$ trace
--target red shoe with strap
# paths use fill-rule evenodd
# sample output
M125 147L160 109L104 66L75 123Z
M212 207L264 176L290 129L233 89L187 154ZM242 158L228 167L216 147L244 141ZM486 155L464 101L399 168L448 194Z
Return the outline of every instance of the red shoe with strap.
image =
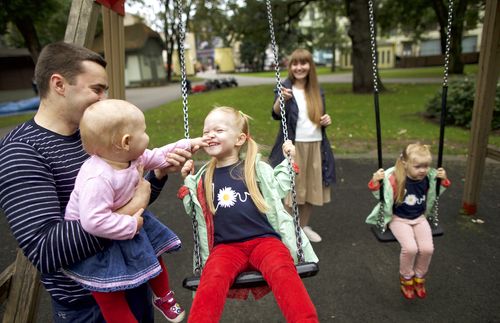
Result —
M422 278L414 277L414 289L417 296L422 299L426 297L425 278Z
M402 276L400 276L400 288L403 295L406 299L414 299L415 297L414 281L413 278L407 279Z

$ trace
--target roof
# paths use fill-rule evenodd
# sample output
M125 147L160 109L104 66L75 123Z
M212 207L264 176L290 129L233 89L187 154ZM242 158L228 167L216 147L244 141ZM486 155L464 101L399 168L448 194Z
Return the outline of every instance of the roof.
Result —
M136 23L138 24L129 25L124 27L125 41L125 50L128 51L136 50L140 49L144 47L147 40L151 38L156 39L163 44L160 34L153 30L143 23ZM93 43L92 50L99 53L104 53L103 34L99 34L101 35L96 36Z

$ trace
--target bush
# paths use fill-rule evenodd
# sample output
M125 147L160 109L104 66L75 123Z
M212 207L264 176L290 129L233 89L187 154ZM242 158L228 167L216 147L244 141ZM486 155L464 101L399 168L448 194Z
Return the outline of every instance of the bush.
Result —
M474 103L475 89L475 81L468 78L449 82L447 97L447 109L446 124L470 128L472 119L472 112ZM441 111L441 90L427 103L426 108L427 116L439 119ZM500 129L500 83L497 83L496 89L496 93L492 124L492 130Z

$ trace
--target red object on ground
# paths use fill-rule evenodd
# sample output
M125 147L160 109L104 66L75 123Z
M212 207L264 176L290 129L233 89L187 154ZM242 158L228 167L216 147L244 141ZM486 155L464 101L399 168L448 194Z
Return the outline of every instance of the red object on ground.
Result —
M195 93L203 92L207 90L207 87L205 85L201 84L200 85L196 85L192 87L192 92Z
M124 6L125 0L96 0L94 1L116 12L122 16L125 16L125 10Z
M462 207L463 209L465 214L468 215L475 215L477 211L477 205L475 204L471 204L464 202L463 203Z

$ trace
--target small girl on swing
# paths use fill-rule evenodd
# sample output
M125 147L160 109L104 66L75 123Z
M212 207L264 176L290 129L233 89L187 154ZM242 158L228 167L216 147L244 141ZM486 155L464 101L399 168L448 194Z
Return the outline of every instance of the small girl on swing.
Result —
M388 226L401 246L400 259L400 288L403 295L406 299L414 299L415 295L421 298L426 298L425 279L434 249L432 231L427 219L436 200L436 179L441 179L441 194L450 184L444 168L434 169L430 167L432 158L429 146L418 143L412 143L406 147L396 161L395 166L386 170L380 169L375 172L368 186L377 198L379 197L380 181L383 181L384 195L385 202L383 211L384 217L384 225ZM378 204L367 218L365 222L376 225L379 212L380 204Z
M249 290L229 290L238 273L250 270L259 270L273 292L280 308L288 322L318 322L316 310L294 265L297 250L293 220L291 216L286 212L281 200L290 191L290 180L288 170L288 159L284 158L283 162L274 168L259 159L257 143L251 138L249 128L249 117L240 111L229 107L219 107L212 110L204 120L203 137L208 144L203 150L213 158L194 175L190 175L185 178L185 185L179 191L179 197L183 199L187 213L191 214L191 203L194 203L199 232L201 256L204 264L200 282L191 307L188 322L220 322L226 297L247 299ZM318 260L307 237L301 232L305 262L318 262ZM296 152L290 140L283 144L283 152L293 156ZM187 161L182 171L183 175L191 174L193 164ZM251 290L256 299L270 291L266 286L266 290ZM241 153L244 148L247 156L242 157Z

